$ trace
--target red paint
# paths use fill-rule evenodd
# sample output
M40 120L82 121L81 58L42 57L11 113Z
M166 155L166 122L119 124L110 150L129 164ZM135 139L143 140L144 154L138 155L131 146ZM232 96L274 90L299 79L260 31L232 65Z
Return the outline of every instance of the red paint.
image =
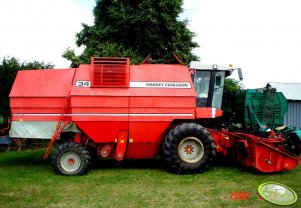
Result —
M79 129L84 132L92 140L96 143L111 143L116 141L114 140L118 138L118 136L119 130L123 130L127 131L128 129L128 122L126 121L117 122L111 121L82 121L78 122L75 122ZM113 126L114 128L111 127Z
M104 158L107 158L111 153L115 145L114 143L108 143L107 145L106 143L100 151L100 156Z
M236 133L224 131L219 132L214 130L209 129L218 147L217 151L225 153L223 155L231 155L233 159L239 162L247 167L251 167L260 171L269 173L273 172L277 172L285 170L291 170L298 166L301 162L300 158L292 154L282 147L281 144L285 139L280 136L277 138L262 138L254 135L242 133Z
M68 164L72 166L72 164L73 166L75 162L74 158L69 158L68 160Z
M118 135L116 151L116 155L115 156L116 160L121 161L124 159L126 149L128 141L128 131L120 131Z

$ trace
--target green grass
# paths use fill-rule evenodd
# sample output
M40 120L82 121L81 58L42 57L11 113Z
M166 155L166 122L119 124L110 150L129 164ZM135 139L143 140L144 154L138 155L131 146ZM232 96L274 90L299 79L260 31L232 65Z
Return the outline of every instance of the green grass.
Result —
M128 161L120 163L115 161L99 161L88 174L83 176L67 177L55 175L50 164L50 160L43 161L44 150L30 150L20 152L0 152L0 207L55 207L112 207L125 208L158 207L169 208L179 207L184 208L199 207L279 207L260 199L257 194L257 188L261 183L270 181L275 182L282 183L294 189L299 198L296 204L290 207L301 207L301 166L292 171L274 174L260 174L247 170L225 164L216 164L209 170L203 174L179 176L166 171L163 163L159 160ZM250 192L250 200L246 201L234 201L230 199L231 192Z
M0 116L0 128L3 124L3 118L4 117Z

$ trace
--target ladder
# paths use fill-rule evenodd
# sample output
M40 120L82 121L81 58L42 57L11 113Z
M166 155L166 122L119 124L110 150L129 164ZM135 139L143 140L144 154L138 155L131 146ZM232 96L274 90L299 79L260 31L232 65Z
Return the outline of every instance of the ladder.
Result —
M70 102L70 94L71 90L70 90L67 97L66 98L64 106L60 115L60 117L57 123L56 128L53 135L52 136L48 146L45 153L44 158L45 159L47 159L49 155L54 143L60 135L61 133L71 121L69 121L65 118L67 118L66 114L68 109L68 106Z

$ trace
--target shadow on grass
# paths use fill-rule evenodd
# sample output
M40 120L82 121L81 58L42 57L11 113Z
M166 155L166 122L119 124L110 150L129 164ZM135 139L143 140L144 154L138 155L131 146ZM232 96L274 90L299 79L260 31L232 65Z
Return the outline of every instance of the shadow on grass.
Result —
M48 165L50 164L50 160L48 157L45 161L43 158L45 151L43 150L36 150L32 151L19 151L21 152L13 151L5 153L1 153L0 160L0 166L4 167L13 166L39 166Z
M234 169L254 175L263 175L261 176L270 175L268 176L278 175L284 173L288 172L286 171L282 171L270 173L261 172L258 170L254 168L250 167L246 167L244 166L240 163L229 158L221 156L217 156L212 165L212 167L218 167L226 169Z
M126 169L143 169L147 170L148 169L152 169L165 172L168 172L166 165L163 160L159 159L161 158L158 158L154 159L144 159L140 160L134 159L129 159L122 161L117 161L113 159L99 159L93 162L92 165L92 169L101 170L101 169L105 170Z
M102 169L106 170L115 169L154 169L159 170L165 172L170 172L167 167L167 165L164 160L159 157L155 158L157 159L145 159L141 160L135 159L131 159L125 160L120 162L113 159L97 159L97 160L93 162L92 168L95 169ZM236 162L234 162L226 158L219 157L215 159L213 163L210 167L217 168L221 168L227 170L235 170L244 172L248 172L253 171L249 168L247 168ZM207 171L211 171L212 169L211 168ZM256 172L253 173L256 174Z
M125 160L120 162L113 159L95 159L92 164L92 169L98 170L123 169L153 169L164 172L169 172L167 166L163 160L159 156L155 159L145 159L141 160L135 159L131 159ZM34 150L24 151L18 152L14 151L0 154L0 167L23 166L51 166L51 154L45 161L43 158L45 152L44 148L39 150ZM211 167L216 168L221 168L225 170L238 171L249 173L255 175L278 175L284 172L268 173L263 173L256 170L252 168L247 168L236 162L225 157L218 156L214 161Z

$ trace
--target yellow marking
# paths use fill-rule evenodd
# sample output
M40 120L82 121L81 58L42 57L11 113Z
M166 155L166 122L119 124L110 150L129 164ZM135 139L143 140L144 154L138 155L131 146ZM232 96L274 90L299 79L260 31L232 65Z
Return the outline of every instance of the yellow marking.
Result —
M22 122L24 121L23 118L20 118L19 121Z
M129 143L133 143L134 141L134 139L129 139Z

